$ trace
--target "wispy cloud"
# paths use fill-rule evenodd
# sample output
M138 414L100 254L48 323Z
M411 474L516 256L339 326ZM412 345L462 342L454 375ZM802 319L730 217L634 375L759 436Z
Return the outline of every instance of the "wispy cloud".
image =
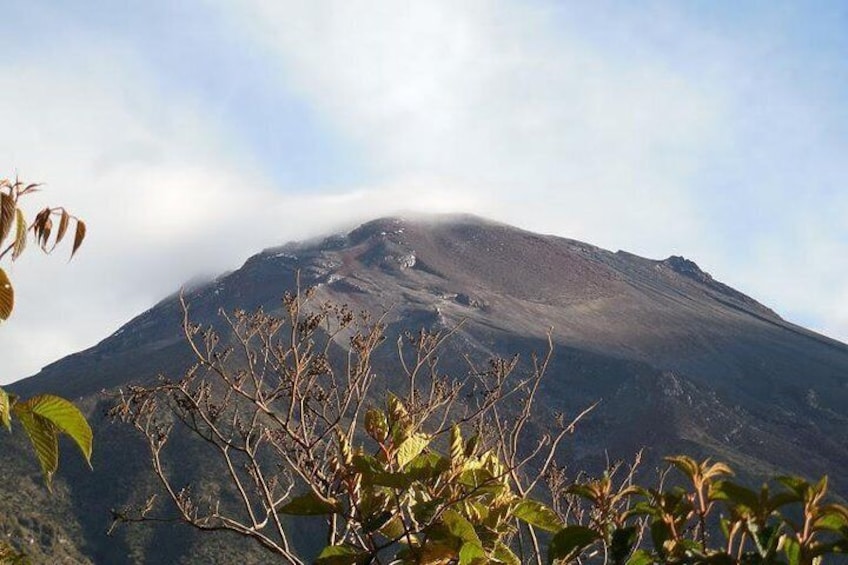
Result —
M840 337L848 337L848 327L831 325L828 314L848 283L848 267L808 248L832 247L836 257L846 252L844 188L848 171L843 159L848 122L839 98L848 92L845 74L833 74L848 49L838 23L848 20L840 3L821 3L815 11L798 4L712 4L684 9L680 4L655 2L637 7L621 2L430 2L422 4L353 2L270 2L255 0L228 14L236 27L273 53L280 75L362 151L372 169L389 178L421 174L439 176L490 203L491 214L522 225L658 257L677 252L692 256L716 275L788 313ZM793 281L797 276L820 281L806 296Z
M840 33L846 10L825 1L813 11L797 5L715 3L684 9L677 3L572 2L434 1L420 3L357 1L201 3L178 0L118 7L98 1L77 9L48 2L11 2L8 8L19 25L0 57L0 117L8 134L0 140L1 161L27 178L50 182L46 197L80 212L92 226L89 242L73 263L29 255L12 268L20 304L0 343L1 381L21 377L61 355L88 346L198 272L214 273L232 268L258 249L400 209L474 211L526 227L658 257L676 253L693 257L714 274L794 318L838 337L848 338L848 312L835 307L848 297L848 247L845 149L848 120L841 103L848 91L848 78L841 71L847 43Z
M180 91L162 90L148 66L132 52L101 51L102 45L75 45L75 52L57 58L25 58L0 76L0 89L6 93L0 112L5 129L16 134L0 139L0 155L28 180L47 181L46 191L25 203L31 211L47 203L64 205L81 215L91 228L82 252L68 265L61 249L50 259L31 251L18 262L7 266L17 290L18 307L6 327L0 349L4 372L1 381L23 377L56 358L91 345L198 273L210 275L236 266L250 254L284 241L314 235L332 228L404 207L442 211L457 199L444 190L421 190L409 195L409 184L352 186L343 192L284 194L277 183L263 174L262 167L228 136L227 124L208 115L208 108Z
M695 210L690 193L679 188L698 167L698 150L719 135L722 100L649 58L612 59L573 36L561 36L560 16L541 6L536 9L490 2L387 4L377 11L362 2L322 3L253 2L252 9L234 14L243 29L277 55L279 73L338 127L340 133L362 147L371 168L384 177L439 176L496 201L506 219L541 223L579 236L601 238L603 243L633 242L629 235L639 232L655 244L691 231L692 223L672 221Z

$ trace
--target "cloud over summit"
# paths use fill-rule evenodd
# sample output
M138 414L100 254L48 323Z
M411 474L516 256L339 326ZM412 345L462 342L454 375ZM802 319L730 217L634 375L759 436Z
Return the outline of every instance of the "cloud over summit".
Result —
M700 7L653 1L638 9L625 2L484 1L407 3L351 1L210 3L178 0L117 7L102 1L74 9L51 2L11 2L9 12L20 23L0 59L1 115L7 134L0 142L6 174L49 183L43 201L64 204L88 220L91 239L70 265L58 258L27 257L9 270L19 290L19 305L0 342L6 380L22 377L55 358L91 344L198 272L215 273L232 268L259 249L401 209L475 212L525 227L653 256L688 255L713 274L804 324L848 338L848 315L835 305L845 303L848 269L838 258L848 253L845 147L848 119L840 102L848 92L848 77L840 70L848 50L838 24L847 18L839 3L825 2L814 11L800 5L712 3Z

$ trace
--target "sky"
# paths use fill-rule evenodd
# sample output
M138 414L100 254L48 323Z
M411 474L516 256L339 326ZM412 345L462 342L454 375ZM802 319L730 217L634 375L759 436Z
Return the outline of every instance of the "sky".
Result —
M658 259L674 254L693 259L714 277L758 299L788 319L845 342L848 338L848 6L842 1L607 1L527 0L329 1L243 0L239 2L168 0L86 1L0 0L6 26L0 53L0 175L47 184L24 208L62 204L87 221L90 235L71 263L64 248L47 258L31 251L15 263L2 264L16 288L16 310L0 332L0 384L28 376L59 357L92 346L189 280L234 269L259 250L400 211L471 212L532 230L565 236Z

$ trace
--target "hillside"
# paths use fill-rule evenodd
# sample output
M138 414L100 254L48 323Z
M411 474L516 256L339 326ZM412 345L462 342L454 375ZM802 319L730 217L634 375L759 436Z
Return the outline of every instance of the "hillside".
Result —
M545 349L549 328L557 351L541 393L538 426L555 411L574 413L598 400L602 401L568 445L568 466L596 471L606 458L630 458L639 448L647 448L649 463L657 463L662 455L680 452L719 457L757 476L788 471L814 477L829 472L835 492L848 494L848 346L785 321L766 306L712 278L693 262L678 256L656 261L623 252L610 252L582 242L532 233L468 215L409 219L389 218L372 221L345 234L268 249L249 259L241 268L185 292L196 321L214 323L219 308L279 310L281 293L296 286L318 286L318 296L377 313L389 309L390 334L420 327L450 327L465 320L448 351L480 358ZM0 501L3 515L26 513L26 524L6 524L3 531L17 536L50 531L31 543L57 556L57 539L62 538L67 560L75 561L78 550L96 562L150 561L163 562L205 562L224 546L199 542L193 535L175 536L171 525L154 530L124 529L107 539L108 509L140 497L150 483L143 454L129 430L106 422L102 414L109 404L108 392L129 382L149 380L159 373L179 376L188 357L180 329L181 314L176 294L155 305L92 348L61 360L9 388L18 393L52 392L81 401L96 428L94 472L88 472L69 452L60 471L60 494L52 500L30 484L38 480L34 462L20 481L29 496ZM189 474L196 464L188 450L181 463ZM18 457L6 457L0 464L4 477ZM20 444L3 438L4 450L21 450ZM464 368L458 361L450 368L461 378Z

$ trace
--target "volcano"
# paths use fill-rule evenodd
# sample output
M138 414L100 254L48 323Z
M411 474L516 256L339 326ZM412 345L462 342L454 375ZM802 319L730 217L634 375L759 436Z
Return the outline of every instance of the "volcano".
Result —
M676 255L657 261L622 251L613 252L571 239L537 234L469 215L377 219L346 233L270 248L250 258L241 268L184 291L196 322L215 323L220 309L280 311L282 293L297 286L316 288L317 297L376 313L388 311L389 332L427 328L450 328L462 323L452 339L452 350L479 357L546 350L550 334L555 353L539 395L539 425L554 412L574 414L595 402L599 403L578 429L567 449L568 467L598 471L608 459L627 459L643 448L649 465L660 465L662 456L679 453L722 459L757 480L766 475L792 473L814 478L829 473L833 491L845 497L848 485L848 346L786 321L762 303L714 279L691 260ZM126 529L106 538L110 509L138 499L152 483L144 450L131 432L104 419L110 392L131 382L148 382L160 373L179 377L188 359L178 295L170 296L135 318L95 346L58 361L9 388L19 395L52 392L75 400L89 413L95 432L94 472L65 452L54 498L44 492L33 457L19 438L2 438L7 456L0 463L5 482L18 494L1 502L4 533L32 540L33 554L56 561L131 562L222 562L229 546L189 532L176 536L174 527ZM204 462L186 457L179 463L188 469Z

